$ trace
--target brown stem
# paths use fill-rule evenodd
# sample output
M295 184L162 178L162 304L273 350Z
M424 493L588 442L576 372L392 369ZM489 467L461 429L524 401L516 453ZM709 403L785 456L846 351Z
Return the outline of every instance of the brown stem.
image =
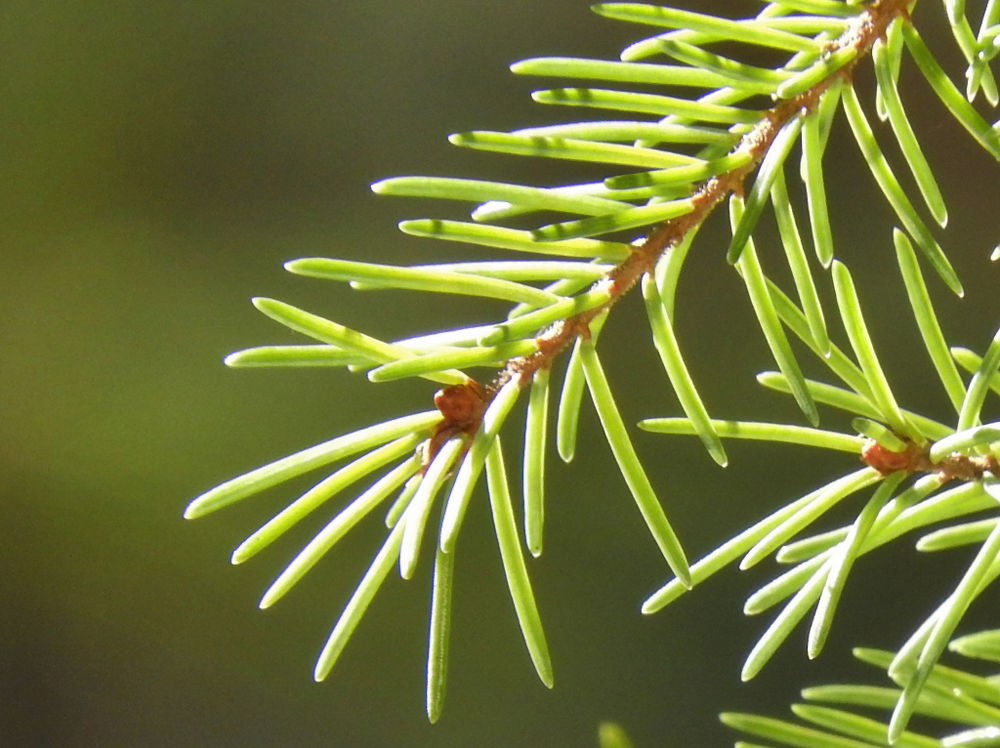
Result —
M694 206L689 213L660 223L633 250L627 258L594 284L592 290L608 291L609 298L601 305L553 323L536 337L537 348L533 353L510 359L484 388L487 404L504 384L515 378L520 386L529 383L534 372L551 366L556 357L579 336L589 337L589 324L599 315L605 312L634 287L643 274L651 271L664 252L677 245L703 222L717 205L732 193L742 194L744 180L760 163L778 132L794 117L806 115L814 109L822 94L839 78L848 78L861 55L869 52L876 40L884 37L888 24L897 17L908 17L908 7L913 0L876 0L857 16L840 36L827 45L827 52L854 47L860 52L853 61L794 98L782 101L766 111L756 125L741 137L731 153L749 153L749 163L708 179L691 196Z
M948 481L952 480L971 481L982 479L985 472L998 475L998 460L991 455L973 456L953 452L936 462L932 462L929 455L930 444L918 444L908 441L904 450L895 452L886 448L874 441L867 441L861 452L861 460L884 476L903 469L907 474L924 473L938 474Z

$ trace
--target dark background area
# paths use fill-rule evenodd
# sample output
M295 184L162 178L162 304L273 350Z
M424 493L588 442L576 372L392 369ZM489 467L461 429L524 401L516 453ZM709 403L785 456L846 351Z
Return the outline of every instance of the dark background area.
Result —
M47 2L6 0L0 10L0 140L5 188L0 193L0 597L0 743L7 745L594 745L599 720L619 720L639 746L720 745L733 738L715 718L720 709L782 712L801 686L845 678L879 680L847 657L852 644L895 648L949 590L969 553L924 558L905 541L858 564L825 654L809 664L799 630L755 682L740 684L739 665L768 621L741 616L742 598L775 574L772 562L744 575L728 570L654 617L640 616L639 603L669 577L585 402L577 460L565 467L551 454L545 554L529 566L554 660L556 687L551 693L538 683L522 644L502 574L484 494L477 494L459 544L449 697L439 725L425 722L423 681L430 557L409 584L391 576L326 683L312 683L313 660L384 533L378 516L351 533L279 606L261 614L258 596L322 520L319 516L244 566L228 566L230 550L314 478L278 488L218 515L187 524L180 515L190 498L228 477L343 432L429 406L432 389L421 381L376 385L341 371L228 371L220 358L244 346L296 340L249 307L251 295L274 296L385 338L495 319L503 308L462 299L354 293L342 285L291 277L280 268L285 259L316 255L410 263L486 255L484 251L404 237L394 227L400 218L460 214L453 206L374 197L367 184L397 174L465 175L553 184L584 169L458 151L443 136L466 128L505 129L581 116L533 104L527 93L550 82L514 78L505 68L512 60L547 53L611 58L646 30L596 18L582 0L467 2ZM635 441L691 558L697 558L774 507L855 466L849 456L814 454L803 449L731 444L729 469L715 468L695 440L635 433ZM910 319L893 258L890 215L841 122L832 139L829 187L839 254L853 269L885 367L904 406L947 420L948 409ZM950 227L939 234L967 287L962 303L928 275L950 341L982 350L995 329L998 269L986 259L1000 236L995 167L907 68L908 103L952 210ZM786 399L755 387L753 373L774 367L752 320L741 282L722 259L728 238L719 215L699 235L676 308L680 335L711 412L718 417L801 420ZM631 298L614 314L602 339L602 354L626 421L680 412L649 341L639 299ZM765 263L776 266L779 252L767 227L757 237ZM944 61L957 63L953 41L930 39ZM828 412L824 426L847 429L843 417ZM866 64L858 80L871 92Z

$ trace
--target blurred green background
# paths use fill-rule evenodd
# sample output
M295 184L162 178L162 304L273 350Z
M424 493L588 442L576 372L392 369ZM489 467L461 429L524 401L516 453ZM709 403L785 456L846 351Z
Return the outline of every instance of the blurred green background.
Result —
M373 197L366 185L380 177L418 172L556 183L587 170L456 151L443 135L470 128L504 129L579 116L532 105L527 93L539 82L513 78L508 62L541 53L610 57L644 31L598 19L581 0L370 2L50 2L6 0L0 10L0 141L5 189L0 192L0 537L0 743L7 745L594 745L599 719L621 721L639 746L718 745L732 739L714 716L723 709L779 711L804 684L870 674L845 660L851 644L893 647L925 616L956 574L963 555L928 560L903 547L860 564L826 654L809 665L798 633L754 683L738 683L739 664L766 622L741 617L742 598L774 572L725 573L655 617L639 616L639 603L670 576L614 466L589 406L584 407L580 452L570 467L552 461L545 555L530 566L557 673L553 692L539 685L521 644L483 498L473 505L460 543L448 702L441 723L429 727L422 709L429 557L410 584L391 577L326 684L311 682L313 659L382 536L378 517L352 534L281 604L263 614L255 609L259 595L322 517L241 568L228 566L229 551L310 480L274 490L220 515L186 524L180 515L189 498L235 474L347 430L429 405L432 390L420 382L374 386L340 371L229 371L220 359L234 348L295 340L249 307L252 294L281 298L385 338L494 319L503 309L463 300L351 293L343 286L287 276L282 260L315 255L408 262L484 255L482 251L406 238L394 229L399 218L447 214L451 207ZM636 442L691 556L699 556L780 502L854 466L849 458L733 444L730 469L718 470L692 440L636 434ZM753 327L741 283L723 263L725 226L716 218L700 235L677 308L681 337L715 416L797 418L783 398L755 389L752 374L774 366ZM843 127L834 137L830 186L840 253L855 269L886 363L904 404L945 419L948 412L910 324L892 258L889 216ZM909 101L952 210L951 228L942 235L969 292L963 304L929 280L954 342L982 349L994 328L998 269L985 259L999 238L995 168L918 83ZM608 325L601 347L626 420L679 412L651 347L637 299L629 299ZM957 60L950 38L933 42L948 62ZM776 258L765 229L758 243Z

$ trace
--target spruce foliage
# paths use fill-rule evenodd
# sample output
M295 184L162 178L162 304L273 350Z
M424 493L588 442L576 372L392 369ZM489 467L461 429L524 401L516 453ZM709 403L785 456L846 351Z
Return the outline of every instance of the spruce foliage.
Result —
M1000 331L977 352L948 345L926 287L937 282L961 297L962 284L938 239L949 211L909 119L898 84L902 66L914 66L946 111L992 159L1000 160L1000 123L990 123L1000 99L991 63L1000 53L1000 1L975 11L958 0L943 0L951 31L968 67L958 85L921 37L923 11L911 0L777 0L741 19L637 3L600 3L593 11L650 35L624 48L618 61L545 56L512 64L516 74L564 79L565 86L534 91L535 101L560 107L578 120L508 132L472 131L450 136L456 146L516 155L588 162L607 169L602 181L563 185L534 185L434 176L388 178L371 186L377 194L455 200L472 206L468 221L419 217L399 224L406 234L510 251L512 259L404 266L309 257L285 263L290 273L346 283L354 290L403 289L504 300L510 312L494 322L387 341L274 299L254 298L258 311L309 340L308 344L254 347L226 357L231 367L343 367L376 383L418 376L438 385L434 406L341 435L225 482L191 501L184 516L199 517L306 473L326 473L237 547L231 561L241 564L342 493L352 495L265 591L259 607L274 605L346 533L376 509L385 512L386 537L321 650L314 677L327 678L380 586L395 567L405 580L425 571L433 575L425 704L432 723L441 715L445 693L455 552L466 510L485 486L508 589L531 661L544 685L553 687L553 665L529 576L529 557L543 553L546 461L553 451L567 463L574 458L580 406L591 400L626 487L673 576L641 605L651 616L731 563L747 569L772 556L789 569L747 598L745 614L778 611L742 665L743 680L754 678L797 625L809 617L807 656L816 657L824 646L843 591L862 556L918 530L920 552L971 546L966 572L897 653L858 649L857 657L884 670L897 686L808 688L794 713L811 726L727 712L722 720L744 733L789 745L940 745L939 739L907 731L914 713L946 721L946 745L979 745L1000 740L1000 694L996 682L939 665L946 648L996 662L996 631L955 639L963 615L1000 574L999 423L983 422L1000 388ZM619 299L634 290L642 296L652 341L684 416L644 418L643 431L697 437L716 464L727 465L726 440L745 439L801 445L843 453L844 473L784 505L698 560L689 558L632 443L633 426L623 419L600 357L600 331ZM892 248L921 339L955 417L945 424L906 409L893 392L867 325L875 300L860 297L846 259L839 257L825 148L834 127L849 130L897 222L875 245ZM674 302L690 250L718 253L740 276L776 369L757 375L762 386L791 396L804 422L789 423L724 420L711 415L682 354L698 342L679 339L674 327ZM698 229L716 208L728 211L732 238L726 251L696 246ZM753 233L772 216L783 248L781 274L766 269ZM856 496L855 520L831 531L809 534L821 517ZM842 709L859 697L892 713L884 723ZM819 428L825 408L850 414L850 433ZM802 349L827 373L823 382L803 375ZM783 59L775 68L750 64L739 57L760 52ZM868 102L853 86L860 75L875 79L876 95ZM435 546L433 570L419 569L420 548ZM523 435L512 426L518 408L526 410ZM883 147L887 132L896 140L891 156ZM519 524L513 498L523 501Z

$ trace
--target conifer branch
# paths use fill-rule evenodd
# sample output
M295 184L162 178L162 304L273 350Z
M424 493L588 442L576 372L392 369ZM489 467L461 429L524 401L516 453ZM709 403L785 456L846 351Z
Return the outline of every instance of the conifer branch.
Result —
M991 155L1000 157L1000 127L988 125L970 103L978 89L994 104L997 88L987 63L999 54L1000 3L990 0L977 38L965 18L962 3L945 1L953 33L970 67L965 97L946 76L910 21L913 0L876 0L866 5L824 0L779 0L751 19L735 20L635 3L605 3L593 9L603 16L671 29L625 48L619 61L538 57L512 66L519 73L715 89L697 99L577 87L535 92L536 101L658 115L660 122L605 121L452 135L451 143L476 149L647 169L596 183L548 188L444 177L397 177L371 185L376 193L474 201L473 222L425 219L401 222L404 233L553 256L559 260L473 262L403 267L320 258L293 260L284 267L300 275L349 282L354 289L400 288L505 300L514 304L505 321L387 342L270 298L253 300L261 313L322 345L255 347L226 357L230 366L346 366L377 382L417 376L445 386L434 395L435 410L389 421L319 444L224 483L192 501L184 516L199 517L308 471L351 459L264 524L234 551L233 564L247 560L348 486L395 461L395 465L327 523L271 585L259 606L274 604L354 525L395 492L385 523L390 531L330 635L316 665L316 680L325 678L393 565L406 580L415 574L437 496L443 504L435 557L427 672L427 714L435 722L444 702L455 547L474 489L484 472L499 550L525 647L543 684L553 684L552 664L518 534L500 442L501 428L522 390L529 388L523 457L524 541L532 556L541 554L550 369L563 351L572 350L559 400L555 440L561 458L572 460L582 393L588 390L624 480L674 577L645 602L642 613L652 614L742 555L741 569L769 557L795 565L747 598L747 615L785 604L753 648L742 672L746 680L758 672L816 603L807 654L814 658L823 646L849 573L863 555L913 530L994 508L1000 497L1000 423L980 424L984 399L1000 390L1000 331L982 355L948 347L928 297L910 238L895 229L897 261L924 345L957 416L954 428L900 408L879 361L849 269L834 256L822 167L823 152L839 104L879 188L933 269L961 296L961 282L883 156L851 81L858 62L870 53L875 61L877 114L888 121L931 216L943 227L948 212L895 89L904 48L949 111ZM640 285L654 344L686 418L647 419L638 426L652 432L697 435L717 464L726 465L725 438L785 442L854 454L850 471L782 507L693 564L689 562L633 446L597 353L596 340L613 306ZM673 327L674 299L679 271L701 225L728 199L732 236L727 254L747 288L758 323L780 371L759 375L761 385L792 395L812 427L710 418L681 355ZM935 683L935 662L966 608L1000 573L997 519L930 530L917 544L920 551L980 543L980 555L949 599L932 614L887 667L902 688L890 735L901 736L910 714L920 711L923 682ZM796 142L801 142L803 181L815 254L830 276L849 349L833 344L789 198L783 167ZM799 299L791 299L764 273L752 234L769 201ZM726 39L793 53L776 70L748 65L699 47ZM834 506L875 485L853 524L807 538L796 538ZM789 340L802 341L844 386L805 379ZM493 223L534 211L565 213L573 218L526 231ZM819 430L817 403L848 411L855 434ZM773 737L787 728L776 722L728 714L726 723ZM648 232L630 245L607 238L614 232L641 228ZM697 156L657 147L662 143L695 144ZM465 373L472 366L496 372L484 384ZM744 108L747 98L771 96L768 109ZM683 65L637 62L662 53ZM810 718L850 720L812 708ZM974 375L966 386L955 362ZM950 480L963 484L937 493Z

